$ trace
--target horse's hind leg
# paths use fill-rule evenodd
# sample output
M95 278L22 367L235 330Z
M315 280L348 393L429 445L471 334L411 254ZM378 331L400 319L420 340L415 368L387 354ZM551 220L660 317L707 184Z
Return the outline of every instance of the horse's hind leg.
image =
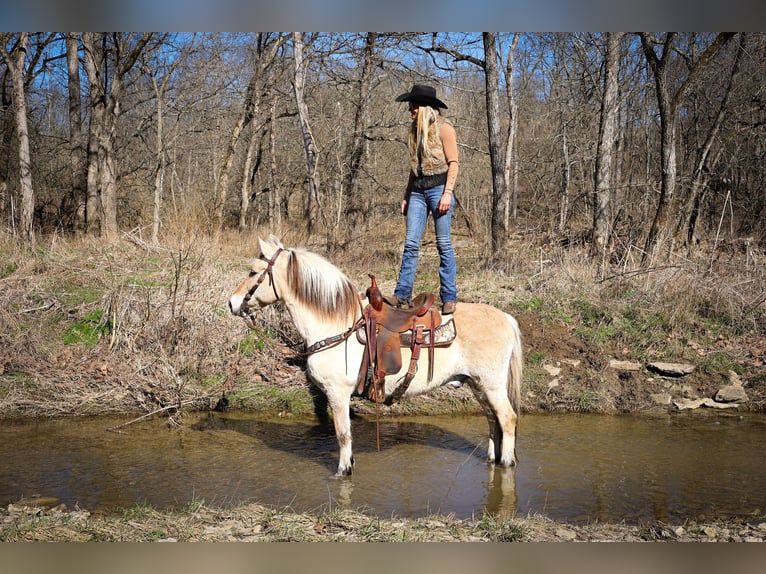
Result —
M489 425L488 462L505 466L515 466L515 434L517 415L514 411L508 398L504 391L484 391L474 388L474 394L484 409Z

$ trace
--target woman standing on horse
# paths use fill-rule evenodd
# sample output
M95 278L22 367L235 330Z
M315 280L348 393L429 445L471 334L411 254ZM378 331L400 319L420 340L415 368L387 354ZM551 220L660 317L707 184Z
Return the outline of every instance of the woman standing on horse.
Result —
M431 86L415 84L410 91L397 97L397 102L408 102L412 122L409 134L409 150L410 168L408 181L400 209L402 215L406 216L406 233L400 272L394 295L402 306L408 304L412 295L421 242L429 214L433 216L437 249L440 257L439 276L443 315L454 313L457 298L455 257L451 237L451 222L454 203L454 189L459 169L459 163L456 133L450 122L441 116L440 110L448 108L436 95L436 90Z

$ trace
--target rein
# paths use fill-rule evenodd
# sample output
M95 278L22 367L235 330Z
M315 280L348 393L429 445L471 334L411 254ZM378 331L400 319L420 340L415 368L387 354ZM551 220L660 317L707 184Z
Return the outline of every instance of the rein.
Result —
M333 347L346 340L359 328L364 325L365 319L363 315L348 329L342 333L328 337L322 340L318 341L307 347L305 351L299 354L306 355L310 355Z

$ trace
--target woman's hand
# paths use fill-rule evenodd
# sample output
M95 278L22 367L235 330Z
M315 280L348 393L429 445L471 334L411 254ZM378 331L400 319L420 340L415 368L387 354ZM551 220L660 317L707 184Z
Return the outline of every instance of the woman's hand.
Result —
M400 206L400 211L401 215L406 216L407 211L408 201L407 199L403 199Z
M452 198L452 192L445 191L443 192L438 205L438 211L440 215L442 215L448 212L451 206Z

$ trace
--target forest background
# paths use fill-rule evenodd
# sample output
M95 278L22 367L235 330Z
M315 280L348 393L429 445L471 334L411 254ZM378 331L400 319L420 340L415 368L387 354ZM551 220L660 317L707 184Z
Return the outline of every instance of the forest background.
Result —
M499 257L512 233L542 233L554 239L589 243L597 259L618 261L637 256L645 266L702 244L756 249L763 242L764 34L755 33L560 33L406 34L311 33L307 34L2 33L0 207L4 229L34 247L36 234L81 232L113 241L122 231L139 228L154 242L177 224L194 225L212 235L224 229L304 229L306 240L340 246L393 216L406 180L406 131L409 118L394 98L415 82L432 83L449 105L447 115L460 133L461 170L456 221L484 240L486 257Z

